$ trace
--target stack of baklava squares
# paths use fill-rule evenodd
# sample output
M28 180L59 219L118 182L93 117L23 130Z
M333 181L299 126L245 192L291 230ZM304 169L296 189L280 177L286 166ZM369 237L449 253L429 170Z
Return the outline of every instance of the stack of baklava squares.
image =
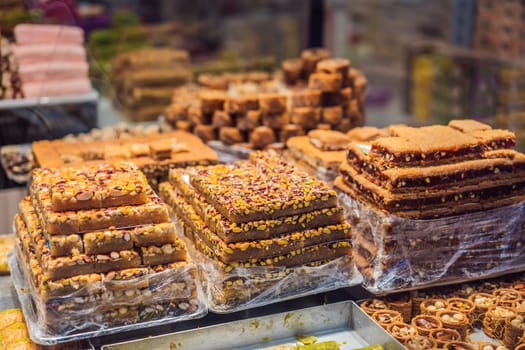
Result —
M354 255L357 265L367 281L373 285L382 284L387 289L484 276L525 266L525 261L522 257L523 250L525 182L525 155L514 150L515 136L511 131L494 129L487 125L474 120L453 120L447 125L435 125L417 128L394 124L386 129L390 136L380 137L368 143L350 142L346 159L341 166L341 173L334 185L354 199L350 219L354 229Z
M95 329L172 317L188 317L202 311L196 279L196 266L189 257L184 242L176 236L174 224L170 221L167 207L148 185L145 176L130 163L121 162L62 169L40 168L33 170L31 178L30 195L21 201L15 223L18 240L18 258L34 300L40 325L53 334L66 334L76 329Z
M344 220L342 210L338 205L335 191L322 182L293 167L272 151L251 153L251 159L230 164L171 170L169 182L160 183L160 194L170 206L183 225L185 234L195 251L199 263L203 264L206 277L210 309L219 312L232 310L279 301L284 298L348 285L352 280L351 247L351 228Z

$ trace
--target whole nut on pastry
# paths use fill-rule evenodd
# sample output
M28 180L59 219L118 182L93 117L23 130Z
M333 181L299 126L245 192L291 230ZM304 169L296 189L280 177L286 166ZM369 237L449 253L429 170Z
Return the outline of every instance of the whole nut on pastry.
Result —
M441 309L445 308L445 304L444 303L440 301L436 301L434 305L435 305L436 308Z
M106 255L99 254L96 256L97 260L102 261L109 261L110 259L110 257Z
M93 198L94 193L91 191L83 191L78 193L77 193L75 197L77 200L82 201L89 200Z
M123 239L128 242L131 240L131 235L129 233L125 233Z
M118 259L120 256L118 252L113 251L113 252L110 253L110 257L113 259Z

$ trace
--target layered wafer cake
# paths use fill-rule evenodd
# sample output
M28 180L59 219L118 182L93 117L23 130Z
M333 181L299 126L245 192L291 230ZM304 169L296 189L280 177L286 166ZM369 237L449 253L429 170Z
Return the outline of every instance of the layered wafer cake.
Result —
M351 228L344 220L342 210L337 203L336 193L325 184L290 165L273 152L256 152L247 160L225 165L179 169L173 169L170 173L170 181L160 184L160 193L183 225L186 237L196 252L197 260L205 266L211 309L222 312L278 301L283 298L351 284Z
M79 329L92 330L165 318L179 317L183 319L203 312L199 296L196 267L188 254L185 243L177 236L166 205L151 189L143 173L130 163L120 162L111 164L104 163L76 168L36 168L31 175L30 195L21 201L15 220L19 263L29 284L41 328L47 333L65 335Z
M356 229L354 251L358 266L371 284L388 279L391 284L387 289L446 279L481 276L520 266L525 262L520 256L522 252L523 210L522 202L525 197L525 155L514 150L515 136L511 131L493 129L488 125L472 120L453 120L447 126L438 125L416 128L396 124L387 129L388 135L369 142L351 142L348 147L347 156L340 169L341 175L335 180L335 186L348 195L350 206L358 209L350 214Z

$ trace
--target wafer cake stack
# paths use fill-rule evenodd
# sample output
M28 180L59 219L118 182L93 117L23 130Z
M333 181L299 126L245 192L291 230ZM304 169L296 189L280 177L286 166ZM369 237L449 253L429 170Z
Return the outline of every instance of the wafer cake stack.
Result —
M162 183L160 187L161 195L184 225L186 235L206 265L207 280L211 307L222 311L244 306L278 301L282 297L350 283L351 228L344 220L334 191L321 182L289 165L273 153L256 152L247 160L231 164L171 171L169 182Z
M18 262L25 266L34 292L33 296L41 323L53 333L67 334L76 328L99 329L104 327L157 319L165 317L191 315L199 310L199 301L195 279L196 269L188 255L184 242L177 238L166 206L148 185L145 176L133 166L127 162L60 169L42 168L33 170L29 196L21 200L15 220L19 253L23 260Z
M396 283L416 284L422 281L492 273L519 266L523 263L519 258L523 249L521 241L522 230L520 213L523 208L518 204L525 199L525 155L512 149L515 144L515 134L506 130L497 130L473 120L453 120L447 126L439 125L417 128L399 125L387 128L391 136L381 137L369 143L351 143L335 184L337 188L354 198L351 216L356 228L354 255L362 273L370 280L396 282L389 287L399 287ZM406 280L400 281L401 272L406 273Z

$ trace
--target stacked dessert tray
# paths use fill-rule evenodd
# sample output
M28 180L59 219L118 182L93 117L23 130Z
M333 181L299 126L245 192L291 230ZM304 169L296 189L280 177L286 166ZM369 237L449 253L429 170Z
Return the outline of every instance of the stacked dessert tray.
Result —
M107 335L185 320L199 326L201 321L188 321L202 316L209 310L216 314L249 313L264 309L266 305L362 284L367 291L379 295L406 292L386 299L384 309L401 313L403 323L394 330L382 325L405 345L416 345L398 335L429 336L425 325L434 323L426 319L418 289L493 277L525 269L523 249L525 178L525 155L513 150L515 135L472 120L460 120L441 126L414 128L399 125L386 128L375 139L350 143L336 179L331 186L298 169L272 151L250 153L247 159L225 164L166 169L167 175L157 176L158 193L152 191L145 176L129 163L104 164L80 161L81 168L44 168L33 172L29 197L21 202L15 224L19 244L9 259L15 285L35 340L46 344ZM508 327L504 308L520 310L525 290L513 281L516 291L494 295L497 303L504 299L494 315L488 317L484 332L509 345L518 338L519 326L510 336L500 330ZM446 315L437 320L443 324L462 312L467 325L454 326L463 342L475 321L464 309L469 303L444 302ZM191 343L193 337L245 327L244 321L175 334ZM181 143L167 142L148 145L156 158L181 153ZM242 337L232 337L229 348L261 348L260 342L243 342ZM333 141L323 133L311 133L309 139L328 149ZM264 341L296 335L302 329L293 328L290 334L261 335ZM365 304L362 308L379 324L389 317L375 318ZM286 322L286 315L275 315L271 322ZM296 307L306 317L313 312ZM323 333L326 329L313 329L314 335ZM494 289L507 288L508 281ZM409 317L402 313L410 305ZM408 323L415 319L414 332ZM102 185L94 180L103 177ZM340 304L341 309L354 307ZM471 340L482 333L474 332ZM260 319L246 321L256 324Z

